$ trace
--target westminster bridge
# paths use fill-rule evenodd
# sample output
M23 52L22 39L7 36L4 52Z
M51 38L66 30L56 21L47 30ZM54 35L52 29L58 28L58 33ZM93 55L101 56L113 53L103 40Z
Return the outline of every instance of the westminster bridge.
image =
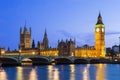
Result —
M87 58L82 57L68 56L48 56L34 55L12 55L14 54L10 55L12 54L8 54L6 55L1 55L0 57L0 61L4 66L4 64L7 65L20 65L24 62L31 62L33 65L38 64L38 65L45 64L50 64L54 62L54 63L59 64L73 64L71 63L75 64L73 63L77 64L81 64L94 63L107 63L111 62L111 60L110 59L102 58L95 58L85 57ZM120 64L120 60L118 60L119 62ZM112 61L113 62L113 59Z

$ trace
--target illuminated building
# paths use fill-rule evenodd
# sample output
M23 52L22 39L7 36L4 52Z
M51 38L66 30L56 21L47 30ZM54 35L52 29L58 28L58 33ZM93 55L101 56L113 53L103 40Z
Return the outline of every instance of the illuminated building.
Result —
M45 31L43 41L43 45L44 49L48 49L49 47L48 43L49 45L49 43L46 31L46 28Z
M6 51L5 48L1 48L0 46L0 55L5 54Z
M26 25L25 23L24 29L23 32L21 27L20 29L20 43L19 47L20 49L31 48L31 27L29 32L28 29L27 31Z
M38 41L37 46L38 49L41 50L45 50L49 49L49 42L47 34L46 29L45 30L43 40L42 42Z
M57 55L56 52L54 50L56 49L53 49L49 48L49 44L48 46L49 43L47 35L46 28L45 30L44 37L42 42L38 41L37 46L37 48L34 41L34 39L31 43L32 38L31 40L31 27L29 32L28 29L27 31L26 24L25 24L23 32L21 27L20 29L20 41L19 50L21 50L20 54L21 52L21 55L32 55L30 54L35 55L40 55L40 52L43 56L44 54L42 53L45 52L45 54L49 54L51 54L47 52L50 52L52 50L54 51L51 53L55 53L54 55L56 56ZM48 55L45 55L46 56Z
M66 40L66 42L62 40L60 41L62 42L58 42L58 51L59 51L58 55L61 56L74 56L75 54L75 41L72 41L72 39L68 40Z
M75 56L84 57L96 57L96 51L94 47L95 46L91 46L85 45L82 47L77 47L75 51Z
M20 55L34 55L49 56L70 56L85 57L105 57L105 41L104 37L105 33L105 27L102 21L102 18L100 12L99 15L97 19L97 23L96 23L94 31L95 35L95 44L96 45L92 46L85 45L81 47L76 47L76 44L75 39L73 42L72 39L64 41L62 40L59 42L58 40L58 47L56 48L50 48L49 45L49 39L48 39L46 30L45 28L45 32L44 35L43 40L42 42L38 41L37 46L35 46L35 43L33 39L32 44L31 46L31 27L29 32L28 29L27 31L26 24L25 25L24 30L23 32L21 27L20 30L20 43L19 50L22 52L18 52L22 54Z
M105 32L105 27L102 21L102 18L100 12L98 18L95 28L95 42L96 56L99 57L104 57L105 55L105 42L104 38Z
M58 49L56 48L50 48L46 50L41 50L40 53L40 55L45 56L58 56Z
M104 41L105 29L104 24L103 24L101 15L99 12L99 14L96 25L95 26L95 46L91 46L93 47L87 45L82 47L77 47L75 51L75 56L86 57L105 57L105 39Z

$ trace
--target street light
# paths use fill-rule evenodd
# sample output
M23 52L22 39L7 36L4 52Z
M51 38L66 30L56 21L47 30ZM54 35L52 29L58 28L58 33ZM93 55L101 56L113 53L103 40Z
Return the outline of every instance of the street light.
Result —
M21 50L19 50L19 53L18 58L20 62L21 54Z
M72 58L74 55L73 51L71 54Z
M35 52L32 52L33 55L35 55Z

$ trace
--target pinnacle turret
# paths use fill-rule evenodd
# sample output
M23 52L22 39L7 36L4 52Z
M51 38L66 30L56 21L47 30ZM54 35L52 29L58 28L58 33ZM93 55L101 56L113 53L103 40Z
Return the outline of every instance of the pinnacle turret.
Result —
M44 38L43 39L43 43L44 49L48 49L50 47L48 45L49 43L46 30L45 28Z
M99 11L98 19L96 25L99 24L103 24L101 14Z
M32 48L35 48L35 44L34 39L32 43Z

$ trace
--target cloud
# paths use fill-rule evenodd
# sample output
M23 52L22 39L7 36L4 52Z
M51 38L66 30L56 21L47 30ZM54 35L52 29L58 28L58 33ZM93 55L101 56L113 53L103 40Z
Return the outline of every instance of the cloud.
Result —
M70 38L74 38L74 35L64 30L60 30L56 32L58 32L58 33L67 38L69 37Z
M105 35L113 35L120 34L120 32L110 31L112 32L106 32Z
M93 46L95 41L94 34L92 33L84 33L80 34L76 36L76 40L79 46L80 44L81 46L86 44L91 45Z
M67 38L65 39L70 38L74 39L75 37L76 41L76 46L82 46L86 44L93 46L95 43L95 37L94 33L85 33L73 34L64 30L61 30L57 32L61 35L63 36L61 37ZM111 32L106 32L105 35L108 39L112 37L109 36L114 36L120 34L120 32L110 31ZM106 38L106 40L107 40L107 39Z
M76 43L78 43L75 45L80 46L81 46L85 44L94 45L94 40L95 42L94 38L94 34L92 33L82 33L76 34L76 35L68 32L64 30L59 30L61 31L57 31L58 33L66 38L70 38L74 39L75 38L76 39Z

